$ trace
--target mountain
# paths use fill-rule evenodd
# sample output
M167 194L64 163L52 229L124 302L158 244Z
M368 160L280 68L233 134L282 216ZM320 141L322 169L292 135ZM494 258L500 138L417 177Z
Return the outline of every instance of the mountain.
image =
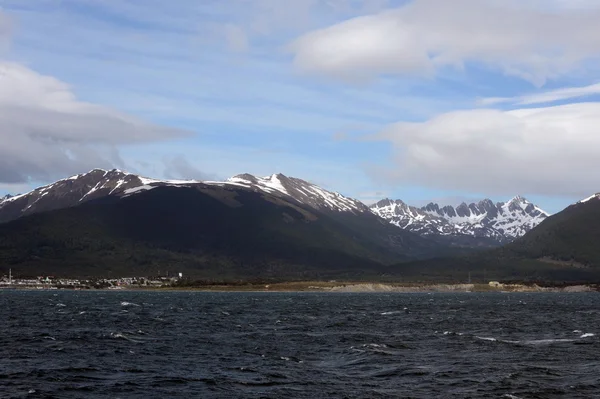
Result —
M161 181L142 177L115 169L110 171L99 169L95 169L89 172L70 177L42 187L37 188L28 193L7 198L0 202L0 223L10 221L27 215L75 206L85 202L105 197L110 195L123 196L134 193L139 190L146 189L160 185L173 185L195 183L182 181Z
M400 200L383 199L370 207L373 212L393 224L404 229L424 236L435 237L451 242L455 245L478 246L495 246L510 242L520 237L547 218L548 214L524 198L518 196L505 203L501 202L495 203L488 199L469 204L463 203L456 207L450 206L441 207L437 204L432 203L420 208L408 205Z
M568 207L562 211L548 218L542 223L520 239L503 248L504 252L524 258L560 265L571 266L582 269L600 269L600 248L598 244L600 240L600 195L596 194Z
M29 193L11 198L0 203L0 249L0 263L26 274L50 273L60 275L92 275L148 273L165 267L198 277L215 278L321 278L325 276L350 276L354 278L390 272L386 265L400 261L444 254L448 251L437 243L392 225L375 215L362 203L304 181L279 174L261 178L242 174L223 182L165 181L145 178L117 170L107 171L97 169L36 189Z
M473 280L486 282L492 280L526 280L548 282L561 282L600 283L600 213L600 194L595 194L570 206L558 213L548 217L526 234L503 247L456 257L443 258L405 263L397 267L398 273L418 280L455 281L465 281L469 275Z
M223 182L203 182L195 180L186 181L174 180L160 180L147 178L115 169L109 171L100 169L95 169L90 172L70 177L36 189L28 193L12 197L8 196L0 201L0 223L5 222L36 213L76 206L85 202L109 196L116 196L121 197L138 193L162 186L191 186L199 184L241 187L278 197L290 197L301 203L318 210L323 210L339 212L350 212L356 214L370 212L369 208L359 201L345 197L338 193L328 191L303 180L278 174L266 177L256 177L249 174L242 174L231 178Z

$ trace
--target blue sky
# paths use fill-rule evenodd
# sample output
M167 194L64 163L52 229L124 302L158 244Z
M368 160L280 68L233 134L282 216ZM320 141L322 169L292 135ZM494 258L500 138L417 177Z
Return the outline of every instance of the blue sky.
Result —
M552 213L600 189L597 126L600 121L599 44L592 39L600 34L600 5L591 1L536 1L458 0L451 5L441 0L388 1L384 0L216 0L167 2L156 0L0 0L0 122L5 126L0 149L0 192L16 192L94 167L117 167L153 177L220 179L246 172L264 176L278 172L305 179L367 202L386 196L421 205L430 200L452 203L486 197L502 201L521 193Z

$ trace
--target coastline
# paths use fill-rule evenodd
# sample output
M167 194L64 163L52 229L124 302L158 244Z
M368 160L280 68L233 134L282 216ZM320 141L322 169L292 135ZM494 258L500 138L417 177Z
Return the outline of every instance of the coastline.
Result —
M205 284L191 285L140 286L136 285L114 287L110 288L38 286L6 286L0 287L0 292L7 290L57 290L80 291L103 291L118 292L129 291L178 292L296 292L335 293L484 293L488 292L505 293L571 293L600 292L600 286L591 284L585 284L554 286L545 286L537 284L528 284L522 283L506 284L495 282L485 283L462 283L456 284L434 283L391 283L369 282L298 281L297 282L257 283Z
M231 285L207 285L201 286L152 288L151 290L170 291L232 292L309 292L332 293L470 293L496 292L500 293L523 292L531 293L542 292L560 292L564 293L593 292L599 292L599 287L591 285L573 285L561 287L548 287L535 284L499 284L495 285L485 284L451 284L379 283L355 282L290 282L286 283Z

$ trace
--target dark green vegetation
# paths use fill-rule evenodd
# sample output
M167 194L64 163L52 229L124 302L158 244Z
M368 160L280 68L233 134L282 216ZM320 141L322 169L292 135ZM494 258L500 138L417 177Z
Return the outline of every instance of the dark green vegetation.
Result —
M108 197L75 207L36 214L0 225L0 268L13 268L13 273L20 275L51 275L77 277L92 276L101 277L162 274L182 272L191 278L227 280L259 278L290 279L375 278L388 271L386 264L422 257L440 250L436 244L391 225L371 214L322 213L296 202L247 190L202 185L195 187L161 187L125 198Z
M435 280L442 281L466 281L470 273L473 281L501 280L506 281L523 281L583 283L600 282L600 200L594 200L584 203L578 203L547 219L523 237L501 248L454 258L443 258L419 262L411 262L398 265L398 272L402 275L425 281Z

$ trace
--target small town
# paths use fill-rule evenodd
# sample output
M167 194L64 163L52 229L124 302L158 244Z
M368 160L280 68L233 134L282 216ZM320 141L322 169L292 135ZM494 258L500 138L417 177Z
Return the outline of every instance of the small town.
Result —
M158 276L148 277L142 276L136 277L80 279L68 278L60 278L53 276L38 276L34 278L14 278L11 269L9 273L0 277L0 289L109 289L144 288L155 288L171 286L182 278L181 272L176 277Z

